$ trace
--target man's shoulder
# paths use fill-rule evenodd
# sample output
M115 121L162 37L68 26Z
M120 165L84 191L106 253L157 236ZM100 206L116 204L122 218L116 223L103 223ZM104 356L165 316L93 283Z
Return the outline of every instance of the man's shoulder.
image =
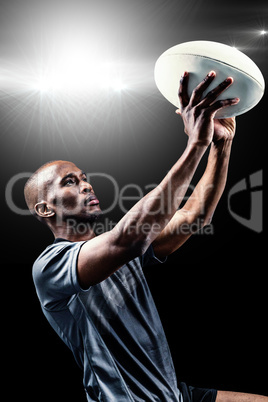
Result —
M39 256L38 256L33 265L33 267L35 267L39 265L44 262L48 261L52 258L58 256L63 252L67 251L71 249L74 249L81 246L84 242L72 242L68 240L64 239L55 239L55 241L51 244L47 246Z
M34 282L37 283L40 276L46 276L47 271L53 271L60 269L62 265L71 264L74 259L76 259L78 254L81 247L84 242L73 242L63 239L56 239L52 244L48 245L42 253L38 257L35 261L32 269Z
M56 241L45 249L36 260L33 265L33 272L32 270L33 279L39 298L42 304L50 308L56 300L57 304L59 300L67 300L72 295L81 291L81 289L78 282L76 268L77 260L81 245L85 242L71 242L63 239L62 241Z

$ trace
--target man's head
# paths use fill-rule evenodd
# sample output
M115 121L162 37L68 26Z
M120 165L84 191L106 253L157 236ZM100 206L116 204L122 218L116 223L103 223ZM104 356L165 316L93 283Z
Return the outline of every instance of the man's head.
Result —
M70 219L75 219L78 223L81 222L93 223L101 213L98 201L93 191L92 186L88 183L86 174L71 162L58 160L47 163L39 168L29 179L26 184L24 189L25 199L29 209L38 219L47 224L52 229L65 224Z

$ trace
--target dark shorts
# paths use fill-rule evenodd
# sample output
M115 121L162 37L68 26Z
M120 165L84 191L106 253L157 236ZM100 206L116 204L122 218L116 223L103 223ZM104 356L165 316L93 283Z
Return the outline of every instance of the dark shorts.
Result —
M188 386L184 383L179 383L179 388L183 396L183 402L215 402L217 394L217 390L213 389L197 388L192 386Z

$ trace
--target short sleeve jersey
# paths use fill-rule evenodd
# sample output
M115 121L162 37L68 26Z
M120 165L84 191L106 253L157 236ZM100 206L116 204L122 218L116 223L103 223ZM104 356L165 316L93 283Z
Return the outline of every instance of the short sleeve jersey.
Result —
M51 325L64 342L72 351L76 361L83 370L83 382L88 401L126 402L131 401L154 401L169 402L182 401L181 393L178 389L174 367L168 345L160 319L142 269L146 265L159 262L154 254L151 246L142 257L135 259L124 265L104 281L85 290L80 288L77 276L77 260L80 249L84 242L71 242L58 238L52 245L48 246L35 262L33 268L33 277L37 292L43 312Z

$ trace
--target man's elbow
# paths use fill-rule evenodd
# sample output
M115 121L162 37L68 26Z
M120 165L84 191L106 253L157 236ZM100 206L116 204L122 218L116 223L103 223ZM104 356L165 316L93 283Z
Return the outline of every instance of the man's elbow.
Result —
M206 215L203 221L203 227L210 225L212 222L213 216L213 212L212 214Z

